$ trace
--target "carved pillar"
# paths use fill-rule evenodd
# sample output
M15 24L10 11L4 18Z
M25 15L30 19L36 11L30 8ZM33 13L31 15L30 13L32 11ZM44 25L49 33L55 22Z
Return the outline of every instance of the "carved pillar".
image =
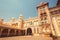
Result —
M14 35L16 35L16 31L18 30L14 30Z
M25 30L25 35L27 35L27 30Z

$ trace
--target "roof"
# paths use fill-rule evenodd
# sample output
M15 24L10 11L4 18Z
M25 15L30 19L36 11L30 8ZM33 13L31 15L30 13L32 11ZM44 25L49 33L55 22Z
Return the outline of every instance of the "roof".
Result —
M45 2L41 2L38 6L37 4L37 8L38 8L47 4L49 3Z
M58 4L54 7L49 8L49 10L56 9L56 8L60 8L60 0L58 0L57 3Z
M60 4L60 0L58 0L57 3L58 7Z

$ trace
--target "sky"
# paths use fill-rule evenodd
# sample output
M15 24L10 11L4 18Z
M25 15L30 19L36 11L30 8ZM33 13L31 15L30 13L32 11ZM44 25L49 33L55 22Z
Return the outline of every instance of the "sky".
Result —
M3 18L4 18L5 21L10 21L13 16L15 19L18 19L20 15L23 15L23 19L28 19L29 17L33 18L31 17L37 17L38 12L37 11L36 6L42 2L49 2L49 7L53 7L56 6L57 0L0 0L0 19Z

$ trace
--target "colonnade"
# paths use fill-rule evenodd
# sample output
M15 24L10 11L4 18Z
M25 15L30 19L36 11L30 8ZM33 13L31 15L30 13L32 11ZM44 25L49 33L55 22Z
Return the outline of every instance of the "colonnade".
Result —
M16 36L21 36L25 35L25 30L16 29L10 28L0 27L0 37L5 37Z
M6 37L17 36L21 36L32 35L32 31L29 27L27 30L22 29L18 29L14 28L4 27L0 26L0 37Z

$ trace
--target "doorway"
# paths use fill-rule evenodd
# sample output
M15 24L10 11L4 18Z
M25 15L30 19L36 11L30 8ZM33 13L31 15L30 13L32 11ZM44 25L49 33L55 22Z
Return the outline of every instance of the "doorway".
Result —
M32 30L33 29L29 28L27 30L27 35L32 35Z

